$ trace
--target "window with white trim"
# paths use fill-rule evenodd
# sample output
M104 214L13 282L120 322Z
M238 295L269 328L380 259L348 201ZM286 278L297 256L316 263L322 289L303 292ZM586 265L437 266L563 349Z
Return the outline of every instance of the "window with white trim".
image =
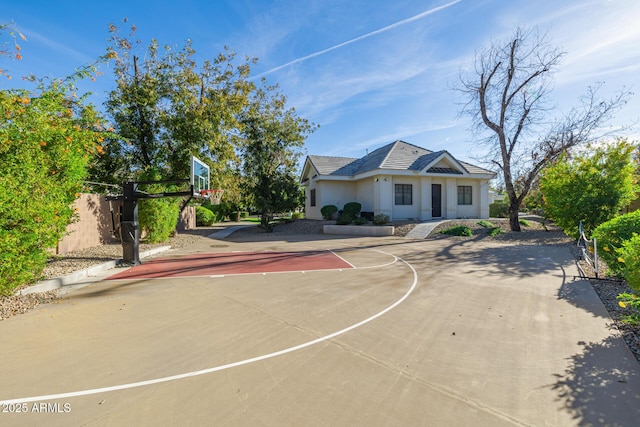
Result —
M395 184L395 205L412 205L412 184Z
M458 205L472 205L472 186L458 186L457 189Z

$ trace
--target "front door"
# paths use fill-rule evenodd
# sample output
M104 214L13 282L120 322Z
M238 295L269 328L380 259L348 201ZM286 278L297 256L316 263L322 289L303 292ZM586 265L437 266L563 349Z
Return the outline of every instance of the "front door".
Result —
M431 193L432 197L432 217L435 218L442 217L441 208L441 184L432 184L432 189Z

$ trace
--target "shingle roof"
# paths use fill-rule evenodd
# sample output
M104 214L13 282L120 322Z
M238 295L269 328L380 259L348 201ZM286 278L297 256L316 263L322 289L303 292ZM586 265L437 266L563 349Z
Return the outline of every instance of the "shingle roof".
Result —
M311 155L307 157L320 175L347 176L352 176L379 169L420 171L446 152L442 151L434 152L403 141L398 140L377 149L361 158L353 158ZM469 173L474 173L484 174L493 172L455 159L459 165ZM430 168L428 172L437 173L450 173L461 174L458 170L450 168Z

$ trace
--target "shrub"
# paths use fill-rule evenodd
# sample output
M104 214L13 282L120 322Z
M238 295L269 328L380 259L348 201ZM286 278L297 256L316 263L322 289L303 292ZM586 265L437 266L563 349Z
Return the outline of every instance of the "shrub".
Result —
M623 242L621 247L616 250L618 257L618 262L622 263L621 269L623 277L632 288L637 291L640 291L640 235L634 233L630 239Z
M217 205L213 205L209 203L206 202L201 205L201 207L205 208L210 211L213 215L213 222L219 222L223 221L226 215L227 209L226 211L226 206L222 204Z
M625 322L635 326L640 325L640 297L634 294L622 293L617 296L619 306L627 310L628 308L629 313L621 317L624 322Z
M70 102L71 94L68 88L58 86L46 88L35 98L29 91L13 90L0 90L0 218L0 294L10 295L16 287L31 283L39 278L48 258L48 249L54 247L65 234L68 225L76 216L73 203L81 191L88 174L87 169L91 162L103 151L102 141L107 132L97 130L102 122L91 106L82 105L82 100Z
M519 223L524 226L526 227L530 227L531 225L529 221L525 219L519 219Z
M346 203L343 209L343 213L349 216L352 220L358 217L359 217L361 210L361 204L357 202L348 202L350 203Z
M383 225L389 222L390 218L386 215L382 214L377 214L373 219L373 223L376 225Z
M507 203L497 202L489 205L490 215L490 217L499 218L506 218L508 215L508 207L509 207Z
M291 219L294 220L302 219L304 218L304 214L301 212L294 212L293 214L292 212Z
M181 199L176 197L164 197L166 198L148 199L141 200L138 205L138 212L140 225L140 229L146 234L145 240L150 243L156 243L163 242L169 239L175 230L179 217Z
M495 226L490 222L486 220L481 220L477 222L477 224L485 228L491 228Z
M623 277L623 270L624 264L618 261L619 256L616 250L623 247L623 242L632 238L634 233L640 231L640 211L635 211L630 213L618 216L598 226L593 232L592 237L597 238L598 253L610 269L611 273L619 277Z
M575 239L580 238L579 223L582 222L585 233L590 236L596 227L614 218L636 195L636 186L634 182L636 167L633 161L634 146L623 140L618 140L617 143L588 150L588 154L576 155L570 159L564 156L544 170L540 179L540 188L544 195L544 208L547 215L569 236Z
M472 236L473 234L472 230L469 227L465 226L455 226L441 231L442 234L446 234L456 236Z
M504 232L501 227L491 227L488 233L489 236L494 237L500 234L503 234Z
M350 216L343 212L344 213L339 214L336 219L336 224L339 225L346 225L351 224L352 220L353 220Z
M195 206L196 216L196 226L210 226L216 222L216 215L210 210L202 206Z
M356 225L363 225L368 224L369 221L366 218L358 217L354 219L353 222Z
M326 205L321 208L321 213L322 217L326 220L331 220L338 211L338 210L337 206L333 205Z

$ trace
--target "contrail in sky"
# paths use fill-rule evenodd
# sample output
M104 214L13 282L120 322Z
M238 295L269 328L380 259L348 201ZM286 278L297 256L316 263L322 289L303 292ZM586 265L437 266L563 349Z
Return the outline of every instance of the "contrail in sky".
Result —
M287 67L294 64L302 62L348 45L370 37L399 27L445 9L462 1L463 0L454 0L454 1L426 11L406 19L397 22L382 28L357 37L322 50L313 53L293 60L284 64L271 69L255 76L255 79Z

